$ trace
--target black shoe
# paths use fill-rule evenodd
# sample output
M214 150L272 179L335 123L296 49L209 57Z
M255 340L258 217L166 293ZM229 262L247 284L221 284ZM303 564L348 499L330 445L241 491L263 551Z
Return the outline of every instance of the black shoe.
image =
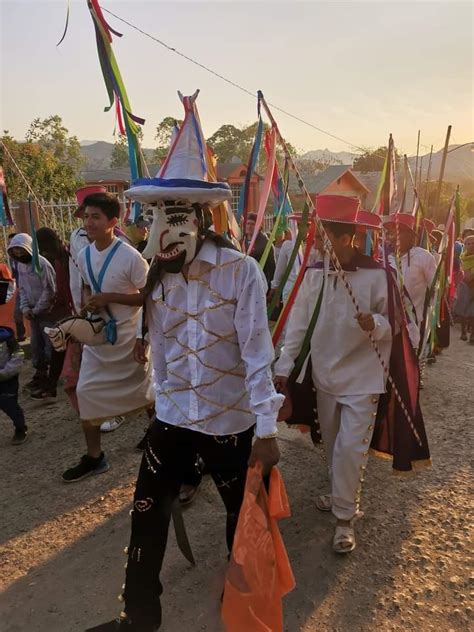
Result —
M178 497L181 506L185 506L191 504L194 500L200 488L200 484L192 486L192 485L185 484L181 486Z
M87 455L82 456L79 464L65 471L62 476L63 481L67 483L71 483L79 481L91 475L98 475L106 472L111 468L105 457L104 453L102 452L100 457L94 458Z
M28 438L28 434L26 425L24 428L20 429L15 429L15 432L11 442L13 446L14 445L20 445L24 443Z
M45 378L44 376L36 376L36 375L24 386L29 389L38 389L44 384Z
M123 619L119 618L104 624L87 629L86 632L157 632L160 626L156 626L151 624L144 624L134 623L127 618Z
M144 452L146 448L147 444L148 429L147 428L143 437L138 443L135 447L135 450L139 452Z

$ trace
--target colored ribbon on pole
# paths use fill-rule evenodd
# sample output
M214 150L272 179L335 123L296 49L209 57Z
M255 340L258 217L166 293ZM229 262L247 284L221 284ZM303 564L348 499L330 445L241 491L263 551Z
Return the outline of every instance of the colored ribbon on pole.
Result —
M254 231L247 252L250 256L252 252L261 227L263 223L265 212L271 189L274 170L276 162L276 132L273 128L268 132L269 136L269 158L268 162L262 190L260 197Z
M108 111L115 105L117 122L120 134L127 137L129 164L132 182L138 178L145 175L146 167L140 147L139 138L140 126L145 123L144 119L133 114L129 100L112 46L112 34L121 37L120 33L112 29L105 19L100 6L97 0L87 0L88 7L94 24L99 60L105 84L109 98L109 106L105 107L103 111ZM133 221L137 221L141 208L141 203L133 202L131 217Z
M306 242L302 265L300 267L297 278L294 284L287 301L280 315L273 331L272 338L274 346L276 346L279 340L286 323L300 286L303 280L310 254L313 247L316 230L316 225L314 221L311 221L309 227Z
M256 169L262 141L264 128L261 112L260 103L260 99L258 99L257 104L258 122L255 136L249 158L245 179L241 189L237 219L239 223L243 220L243 226L245 227L248 211L251 178Z

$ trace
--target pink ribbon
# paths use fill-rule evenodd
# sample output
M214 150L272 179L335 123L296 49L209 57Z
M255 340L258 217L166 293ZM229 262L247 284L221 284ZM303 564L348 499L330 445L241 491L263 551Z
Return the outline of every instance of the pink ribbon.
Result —
M276 160L276 131L273 126L270 131L266 133L269 135L269 148L267 168L266 170L263 187L259 202L259 206L253 235L246 254L250 255L253 249L259 232L263 222L266 207L271 189Z

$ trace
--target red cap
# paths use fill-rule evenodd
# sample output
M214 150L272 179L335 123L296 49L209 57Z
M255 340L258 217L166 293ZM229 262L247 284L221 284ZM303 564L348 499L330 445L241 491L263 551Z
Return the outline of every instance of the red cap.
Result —
M96 193L106 193L107 191L106 187L99 185L90 185L79 188L76 192L76 197L78 206L82 206L86 197L91 194Z
M381 229L381 218L378 214L370 212L361 208L360 208L357 215L357 225L368 229L377 230Z
M397 224L401 227L407 228L413 231L415 230L416 222L416 218L414 215L405 213L394 213L384 219L384 226L388 228L395 228Z

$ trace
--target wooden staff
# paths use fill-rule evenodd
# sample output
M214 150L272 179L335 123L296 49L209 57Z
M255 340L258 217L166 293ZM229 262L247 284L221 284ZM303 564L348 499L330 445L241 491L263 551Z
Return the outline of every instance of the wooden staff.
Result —
M426 206L428 191L428 185L431 174L432 161L433 151L433 145L431 145L431 147L428 166L427 172L427 176L425 181L425 185L423 199L423 206L427 207Z
M417 183L418 163L419 157L420 137L420 130L418 130L417 145L416 161L415 166L415 187Z
M444 175L447 157L450 137L451 133L452 125L448 125L445 143L440 170L438 181L438 185L437 189L434 216L436 219L438 212L439 208L442 189Z

